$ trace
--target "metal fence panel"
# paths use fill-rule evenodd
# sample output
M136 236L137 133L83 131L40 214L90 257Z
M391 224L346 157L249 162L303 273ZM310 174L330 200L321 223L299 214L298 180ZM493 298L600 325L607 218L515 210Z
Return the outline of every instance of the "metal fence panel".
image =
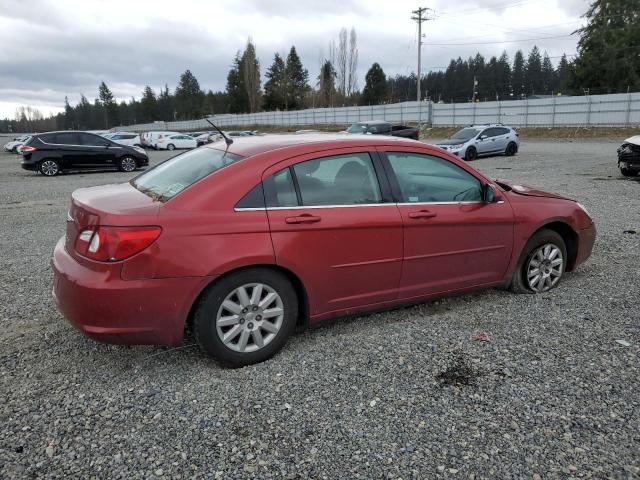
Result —
M308 128L314 126L334 124L340 125L369 120L385 120L395 123L428 123L435 127L490 123L503 123L519 127L594 126L631 126L640 124L640 93L588 96L560 96L538 99L448 104L415 101L381 105L307 109L294 111L276 111L247 114L220 114L209 116L210 120L220 127L248 127L262 125ZM168 122L157 122L119 127L117 129L141 132L157 130L191 131L208 130L212 127L205 119Z

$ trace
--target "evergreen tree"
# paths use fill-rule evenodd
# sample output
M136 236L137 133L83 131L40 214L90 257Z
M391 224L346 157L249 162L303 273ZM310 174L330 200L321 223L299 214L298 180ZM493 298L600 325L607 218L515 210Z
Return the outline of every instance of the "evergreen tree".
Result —
M541 69L542 85L544 94L553 94L557 89L556 72L546 51L545 50L543 57Z
M333 106L333 102L336 94L336 72L330 60L325 60L318 76L318 82L319 104L323 107L329 107Z
M525 93L528 95L545 93L543 91L542 64L542 59L538 47L534 46L528 57L525 70Z
M566 54L563 54L559 62L556 74L557 80L557 84L556 89L559 93L566 94L570 93L569 82L571 77L572 71L572 65L568 62Z
M522 98L526 95L525 76L525 64L523 52L520 50L518 50L515 55L512 73L512 81L513 93L514 99L518 99Z
M232 113L244 113L248 111L248 101L244 78L240 52L237 52L230 70L227 77L227 84L226 91L229 102L229 111Z
M628 88L632 90L640 90L640 0L594 0L585 15L587 25L579 30L578 55L574 62L575 70L571 79L571 86L578 91L588 88L594 93L626 92Z
M158 119L158 101L155 93L151 87L147 85L143 91L142 97L140 101L140 121L144 123L152 122Z
M76 108L77 115L76 116L78 124L76 129L82 130L91 129L91 124L90 126L92 113L91 111L92 107L85 96L82 93L79 103Z
M165 88L161 90L157 100L158 114L160 120L166 121L170 121L175 120L174 98L171 94L169 90L168 85L165 84Z
M104 128L110 128L118 123L118 108L112 93L103 80L99 86L99 102L102 107L104 118Z
M201 111L204 95L197 80L190 70L186 70L181 76L175 92L175 105L178 119L195 119L203 116Z
M256 57L256 53L255 46L249 38L244 52L241 58L241 64L244 83L248 105L248 110L250 113L257 112L260 106L260 99L261 95L260 88L260 69L259 62Z
M67 96L65 96L64 107L64 129L73 129L75 124L74 119L74 113L73 109L70 105Z
M513 93L512 90L512 71L509 62L509 58L505 50L498 60L495 82L495 88L497 95L500 100L510 99Z
M385 73L378 63L374 63L368 71L365 77L365 86L363 90L362 96L360 101L361 105L374 105L383 103L388 100L388 87Z
M304 107L304 98L309 89L308 82L308 71L304 68L300 59L294 46L292 46L286 60L286 82L287 88L285 98L285 107L291 109L298 109Z
M272 64L266 72L267 81L264 88L264 106L265 110L285 110L286 80L286 66L284 61L280 55L276 53Z

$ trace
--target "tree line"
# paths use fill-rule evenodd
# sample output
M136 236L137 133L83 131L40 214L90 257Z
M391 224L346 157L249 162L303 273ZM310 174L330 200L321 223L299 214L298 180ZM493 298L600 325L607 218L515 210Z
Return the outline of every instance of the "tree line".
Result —
M303 108L382 104L415 100L417 92L416 74L388 76L377 61L368 69L362 91L357 84L358 48L356 30L342 28L337 39L329 43L328 53L319 64L317 75L311 76L302 63L295 46L291 46L285 56L276 52L264 75L264 83L255 43L249 38L244 49L235 55L227 76L226 88L220 91L204 90L191 71L187 70L181 75L173 93L166 84L158 92L146 85L140 97L118 102L104 81L98 86L98 96L92 103L83 95L74 107L65 99L64 112L48 118L28 107L18 109L15 120L0 121L0 131L19 131L65 129L106 129L122 125L163 121L198 119L212 114L305 109ZM579 30L580 39L576 58L572 60L565 54L560 57L555 67L549 55L535 46L526 54L519 49L511 60L507 53L487 59L480 53L466 59L452 59L446 68L428 73L421 78L421 98L443 103L519 99L539 95L611 93L640 90L640 0L595 0L585 15L587 26Z

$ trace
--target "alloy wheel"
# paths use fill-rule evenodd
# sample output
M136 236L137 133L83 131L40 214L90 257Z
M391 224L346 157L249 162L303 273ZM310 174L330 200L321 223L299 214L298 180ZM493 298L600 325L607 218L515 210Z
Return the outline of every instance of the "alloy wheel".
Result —
M240 286L227 295L217 312L216 321L217 334L224 345L235 352L246 353L257 351L271 342L277 335L283 323L284 315L284 304L279 294L271 286L261 283L251 283Z
M120 162L122 170L126 172L131 172L135 170L136 168L136 162L133 158L129 157L125 157Z
M559 247L551 243L546 243L536 249L530 257L527 267L527 285L535 292L543 292L547 291L556 285L559 281L563 273L564 265L564 261L562 252Z
M45 161L41 163L40 170L45 176L54 176L59 172L59 168L58 163L52 160L45 160Z

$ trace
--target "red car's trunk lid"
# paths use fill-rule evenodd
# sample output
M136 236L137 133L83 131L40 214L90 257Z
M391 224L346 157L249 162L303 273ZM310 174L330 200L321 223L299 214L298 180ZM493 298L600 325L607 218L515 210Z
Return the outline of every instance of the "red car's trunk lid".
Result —
M71 204L67 219L66 247L69 252L74 253L74 244L79 233L87 227L97 225L122 226L139 226L156 225L158 210L163 203L155 201L129 184L125 183L84 188L72 192Z
M517 184L514 182L509 181L500 179L495 181L508 191L521 195L539 197L553 198L570 200L572 200L559 194L545 191L539 189L535 187Z

